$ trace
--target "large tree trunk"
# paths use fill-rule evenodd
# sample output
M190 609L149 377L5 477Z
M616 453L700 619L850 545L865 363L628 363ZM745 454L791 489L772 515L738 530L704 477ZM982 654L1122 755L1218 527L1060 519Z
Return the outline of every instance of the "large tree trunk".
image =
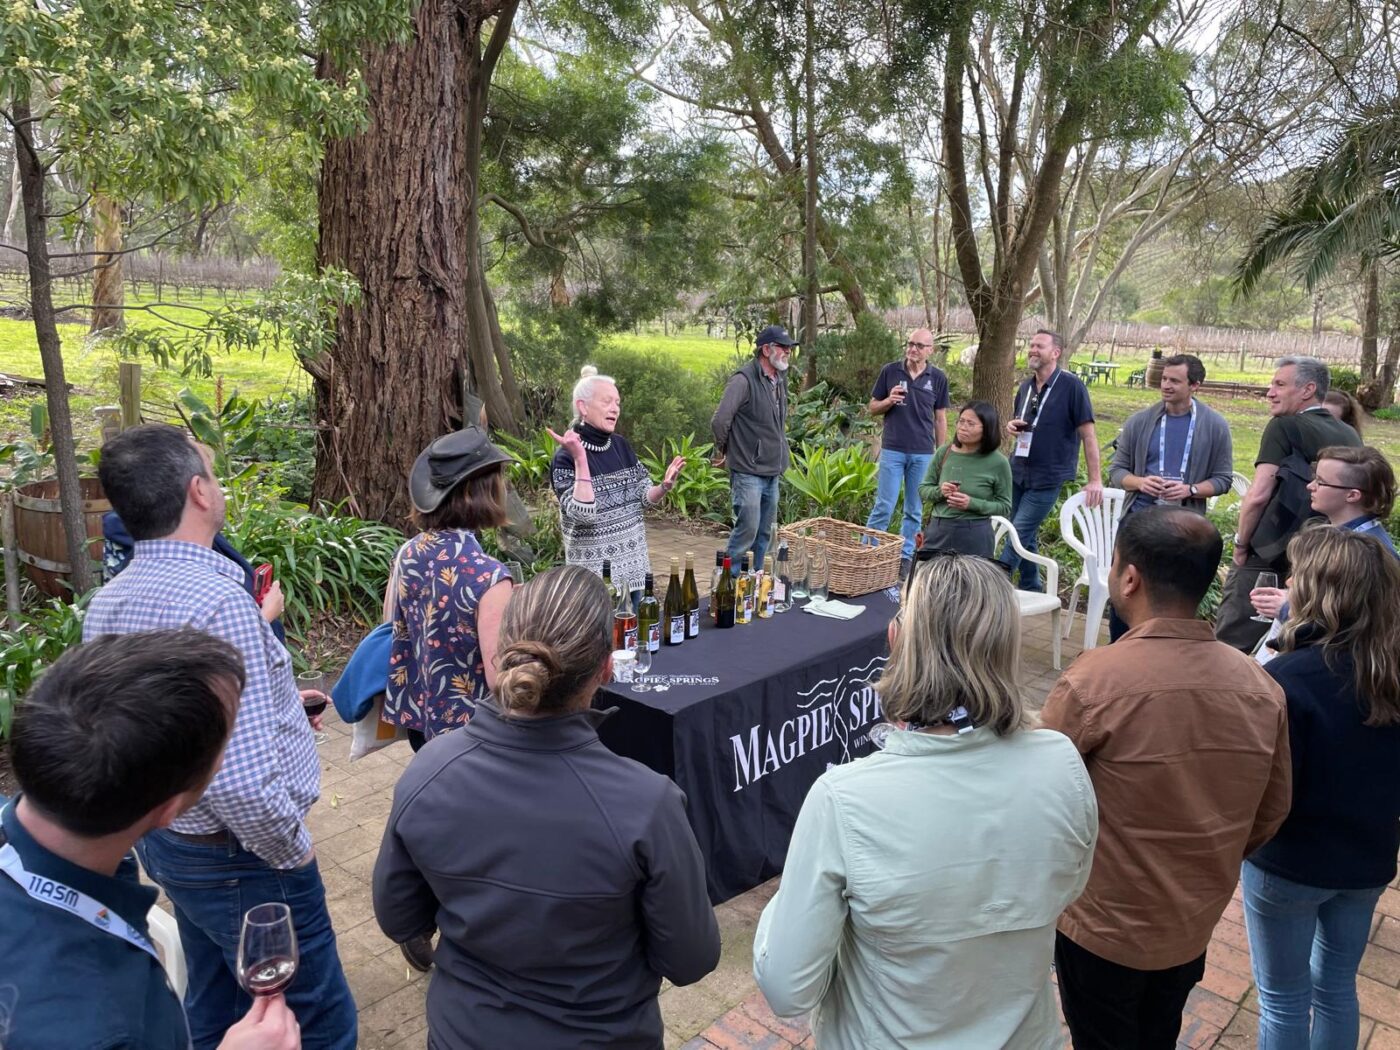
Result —
M417 10L412 41L370 52L363 66L371 119L364 134L327 143L319 199L319 264L347 268L363 286L360 303L339 310L336 341L324 355L306 365L314 380L318 429L314 498L334 503L344 500L356 515L402 524L409 511L406 481L413 460L431 440L463 424L463 391L481 388L468 357L467 275L475 244L468 244L466 214L473 196L465 182L468 25L454 0L425 0Z
M813 0L805 0L804 15L806 36L803 63L805 124L803 229L804 235L802 256L804 284L801 339L808 358L804 388L810 388L816 384L816 359L813 350L817 339L819 290L816 223L818 212L818 169L815 103L814 41L815 31Z
M90 332L96 333L122 330L124 326L123 254L122 208L119 202L101 192L93 194L92 205L94 236L95 264Z
M69 401L60 340L55 321L48 251L45 172L33 144L33 127L27 85L13 96L13 118L19 177L21 181L30 290L30 304L44 373L47 405L61 504L61 516L74 594L83 594L93 585L85 521L82 506Z
M1379 264L1373 260L1363 263L1363 299L1360 368L1360 381L1367 384L1376 378L1377 368L1377 350L1380 322L1380 299Z

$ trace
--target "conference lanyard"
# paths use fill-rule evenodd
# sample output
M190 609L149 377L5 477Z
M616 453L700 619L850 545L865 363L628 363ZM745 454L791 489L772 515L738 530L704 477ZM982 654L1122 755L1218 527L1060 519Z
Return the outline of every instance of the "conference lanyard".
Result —
M29 873L13 845L7 842L0 849L0 868L32 899L73 915L100 930L138 948L150 955L165 973L159 954L149 939L99 901L82 892L50 878ZM186 1019L187 1046L192 1044Z
M1179 471L1175 478L1179 480L1185 480L1187 467L1193 442L1197 418L1197 405L1193 397L1191 404L1191 413ZM1164 412L1161 418L1158 431L1159 461L1159 468L1165 475L1166 467L1166 458L1165 443L1167 414Z
M1050 395L1062 373L1062 369L1057 367L1054 376L1043 392L1037 397L1036 420L1026 420L1025 414L1030 404L1035 386L1033 377L1027 386L1025 396L1020 410L1017 414L1017 418L1021 419L1033 425L1043 411Z

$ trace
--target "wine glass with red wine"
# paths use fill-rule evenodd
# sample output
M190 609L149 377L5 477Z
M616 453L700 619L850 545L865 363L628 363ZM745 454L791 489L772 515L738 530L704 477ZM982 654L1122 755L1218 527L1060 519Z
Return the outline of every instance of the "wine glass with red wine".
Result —
M310 670L296 674L298 690L315 690L323 694L322 698L303 698L303 706L308 720L323 713L327 706L327 702L323 697L326 692L326 676L320 670ZM317 745L325 742L329 735L322 730L314 732Z
M240 935L237 964L240 983L252 996L269 996L282 993L291 983L297 971L299 957L295 932L289 906L283 902L256 905L245 914Z

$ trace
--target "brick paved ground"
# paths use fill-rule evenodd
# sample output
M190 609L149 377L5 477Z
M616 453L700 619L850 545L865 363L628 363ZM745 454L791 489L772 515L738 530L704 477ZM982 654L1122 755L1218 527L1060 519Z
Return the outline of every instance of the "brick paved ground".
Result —
M371 875L396 780L412 755L407 745L398 744L352 764L348 760L349 730L328 712L329 740L321 746L323 794L309 817L341 954L360 1012L360 1046L365 1050L425 1046L424 995L428 981L405 967L396 947L384 938L374 921L370 900ZM758 916L778 884L774 880L716 908L724 945L719 969L697 984L684 988L664 986L660 997L667 1049L756 1048L779 1050L811 1045L805 1025L774 1018L753 984L751 947ZM1192 998L1181 1045L1190 1047L1253 1048L1256 1019L1241 912L1236 901L1223 919L1210 950L1206 978ZM1400 891L1391 888L1383 897L1359 982L1364 1021L1361 1045L1371 1050L1400 1050ZM1023 656L1028 693L1038 705L1057 677L1050 665L1048 618L1028 621ZM674 527L649 527L653 565L663 580L669 556L695 550L699 569L707 565L721 539L695 536ZM1079 649L1069 640L1063 653L1066 664ZM709 573L700 572L704 589Z

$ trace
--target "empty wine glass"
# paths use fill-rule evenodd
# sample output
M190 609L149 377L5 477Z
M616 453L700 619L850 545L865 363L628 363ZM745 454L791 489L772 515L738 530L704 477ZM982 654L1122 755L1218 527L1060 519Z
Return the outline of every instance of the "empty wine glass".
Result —
M654 687L645 679L652 665L652 655L645 641L639 638L639 642L636 649L635 672L635 680L630 689L634 692L642 692L651 691Z
M824 532L820 531L810 545L808 558L809 574L807 591L810 598L817 600L827 600L829 593L829 553L826 546L827 540Z
M238 948L237 966L240 983L252 996L269 996L281 993L290 985L297 972L299 957L295 931L289 906L281 901L258 905L248 910L243 919Z
M1278 574L1266 571L1259 574L1254 586L1253 590L1266 589L1276 589L1279 584ZM1252 622L1272 623L1273 617L1261 614L1257 614L1251 617Z
M521 587L526 581L526 577L524 568L521 562L512 560L504 563L505 567L511 578L514 587Z

